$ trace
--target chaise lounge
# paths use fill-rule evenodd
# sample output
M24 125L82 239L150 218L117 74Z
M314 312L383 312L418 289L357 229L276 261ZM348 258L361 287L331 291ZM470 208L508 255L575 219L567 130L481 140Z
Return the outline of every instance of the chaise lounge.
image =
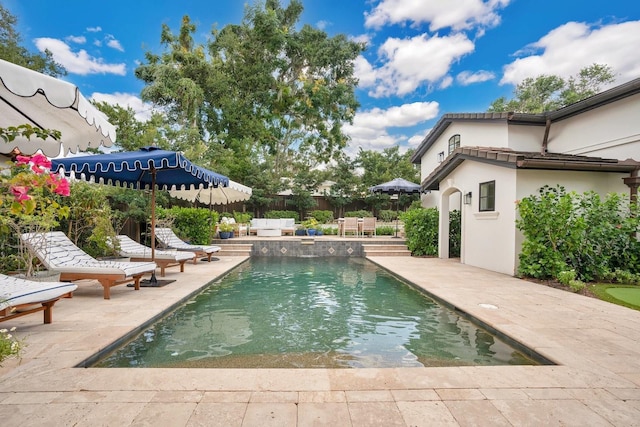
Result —
M135 290L139 290L141 277L146 273L153 273L157 267L155 262L131 262L99 261L89 255L79 248L61 231L43 233L26 233L21 235L21 239L38 258L47 269L61 274L60 281L70 281L84 279L94 279L99 281L103 287L104 299L110 299L110 288L117 285L133 282Z
M117 235L120 248L119 252L121 256L130 258L133 261L154 261L160 268L160 276L165 277L165 268L180 265L180 272L184 272L184 265L187 261L196 259L197 254L193 252L172 250L164 250L156 249L153 253L154 256L152 260L152 249L135 241L126 235Z
M0 322L40 311L44 311L44 324L52 323L52 310L54 305L60 298L67 297L71 297L74 290L77 289L77 285L71 283L55 282L41 282L0 274Z
M180 251L194 252L197 256L193 258L194 260L194 264L196 264L199 256L206 256L208 261L211 262L212 255L216 252L220 251L221 247L213 245L195 245L189 244L180 239L173 231L171 228L155 228L155 236L158 241L164 248L173 249Z

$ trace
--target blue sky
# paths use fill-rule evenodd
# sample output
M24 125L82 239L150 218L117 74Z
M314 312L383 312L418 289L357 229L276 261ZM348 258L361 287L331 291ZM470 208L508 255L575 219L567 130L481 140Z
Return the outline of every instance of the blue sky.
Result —
M349 151L354 152L359 148L380 150L394 145L414 149L444 113L484 112L492 101L501 96L510 97L515 84L527 77L550 74L568 77L594 62L612 66L618 85L640 76L640 2L625 0L327 0L302 0L305 8L301 22L321 28L331 35L342 33L367 43L368 48L356 62L356 73L361 82L356 94L361 105L353 124L345 128L351 139ZM143 84L134 77L134 71L146 52L160 53L160 30L164 22L177 34L183 14L198 25L197 42L205 43L212 27L241 22L246 2L239 0L112 0L101 2L70 0L0 0L9 11L18 18L18 29L27 48L34 51L48 48L69 72L65 79L77 84L86 97L130 106L144 117L152 107L143 104L139 97Z

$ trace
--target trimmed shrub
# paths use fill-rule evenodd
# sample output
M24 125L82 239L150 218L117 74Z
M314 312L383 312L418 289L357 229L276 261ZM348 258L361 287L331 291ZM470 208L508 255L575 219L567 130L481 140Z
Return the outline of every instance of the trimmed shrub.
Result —
M327 224L332 222L334 218L333 216L333 212L329 210L315 210L311 212L311 216L317 220L319 224Z
M380 210L378 214L378 219L383 222L390 222L395 220L396 218L396 211L392 210Z
M282 210L273 210L265 213L264 217L270 219L290 218L294 218L296 222L299 222L300 217L299 216L298 212L294 211Z
M192 244L209 244L213 238L215 233L215 225L219 219L218 212L203 208L173 207L169 209L159 208L156 210L158 219L173 219L172 230L181 238L188 241Z
M346 217L356 217L360 218L365 217L371 217L373 216L371 212L369 211L363 210L359 210L357 211L349 211L344 213L345 218Z
M413 255L419 256L424 255L434 256L438 254L438 222L439 224L438 210L434 208L427 209L412 209L400 215L404 225L407 246Z

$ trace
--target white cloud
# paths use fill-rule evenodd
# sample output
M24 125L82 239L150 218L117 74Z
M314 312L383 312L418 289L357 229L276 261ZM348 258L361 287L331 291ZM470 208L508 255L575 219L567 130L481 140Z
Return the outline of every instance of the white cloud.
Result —
M495 27L501 21L497 11L507 6L511 0L458 0L454 1L432 0L383 0L369 13L365 13L365 27L380 28L387 25L398 24L409 22L416 24L425 23L430 23L429 27L430 31L435 31L445 28L451 28L456 31L477 28Z
M584 23L570 22L553 30L536 42L529 45L518 54L529 54L529 56L519 58L504 67L504 72L500 84L517 84L527 77L535 77L539 75L555 75L565 78L576 74L583 68L596 63L610 66L617 78L616 85L637 77L640 73L640 62L638 62L637 46L640 45L640 20L608 25L592 25Z
M106 38L107 42L106 43L108 47L115 49L119 51L124 52L124 49L121 44L114 36L110 35L109 34Z
M150 119L153 108L151 104L143 102L137 95L130 93L124 93L118 92L110 94L96 92L91 95L90 99L99 102L105 102L114 105L119 105L125 108L131 108L135 113L135 118L140 121L146 121Z
M439 104L435 102L417 102L385 109L375 108L367 111L357 112L352 125L346 125L343 130L351 138L348 152L352 154L360 147L365 150L379 150L407 142L407 137L402 135L392 135L387 131L391 128L411 127L437 117L439 113Z
M467 71L460 72L456 77L457 82L463 86L467 86L471 84L483 82L491 80L495 78L495 74L493 72L482 70L480 70L475 72Z
M85 44L86 42L86 37L82 36L69 36L65 38L67 41L78 44Z
M38 49L43 52L47 49L52 52L54 60L64 66L68 72L81 75L94 74L107 74L126 75L126 64L122 63L109 64L104 62L100 59L92 57L84 50L73 52L67 44L61 40L49 38L39 38L34 40Z
M321 30L325 31L327 27L331 26L331 21L321 20L316 23L316 27Z
M425 34L406 39L390 38L379 48L378 55L385 62L383 66L375 70L363 57L356 62L356 75L360 80L360 87L373 89L368 94L373 97L381 97L393 95L405 95L414 91L420 86L424 84L430 85L445 77L450 69L452 63L474 50L474 44L462 32L448 36L440 37L436 35L430 38Z
M101 32L102 30L103 29L99 26L95 26L97 27L88 27L85 29L89 32Z

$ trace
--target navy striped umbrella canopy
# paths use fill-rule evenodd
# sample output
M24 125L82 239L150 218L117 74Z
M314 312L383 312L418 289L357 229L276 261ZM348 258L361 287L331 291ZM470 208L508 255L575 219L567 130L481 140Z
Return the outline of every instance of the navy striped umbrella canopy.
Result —
M141 189L151 189L152 193L151 202L151 236L152 260L155 256L155 189L172 190L186 190L198 188L225 187L229 186L229 178L196 165L177 152L162 150L155 147L144 147L137 151L71 157L52 160L52 171L59 173L63 167L66 175L85 180L117 186Z
M66 175L81 179L117 186L144 189L151 189L154 182L158 189L173 190L218 187L225 187L229 185L229 178L196 165L177 152L162 150L155 147L145 147L137 151L70 157L52 160L52 171L59 172L63 167Z

